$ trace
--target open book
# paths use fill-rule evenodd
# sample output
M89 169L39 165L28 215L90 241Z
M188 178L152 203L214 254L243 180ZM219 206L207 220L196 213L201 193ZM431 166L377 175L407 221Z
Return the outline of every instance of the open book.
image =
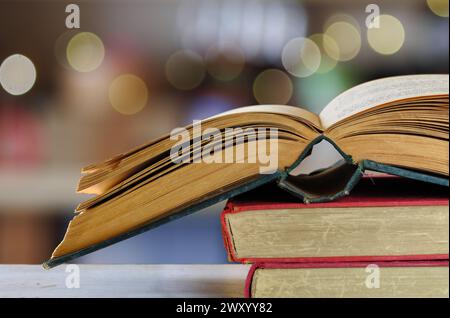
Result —
M310 112L299 107L270 105L244 107L220 114L184 128L176 129L170 134L103 162L85 167L77 191L96 195L78 206L64 238L44 266L50 267L114 243L186 214L274 180L283 188L303 198L305 202L332 200L348 193L366 169L385 172L448 186L449 162L449 79L448 75L414 75L380 79L357 86L341 94L328 104L319 115ZM292 171L309 154L314 144L324 139L333 144L343 156L343 164L309 175L292 175Z

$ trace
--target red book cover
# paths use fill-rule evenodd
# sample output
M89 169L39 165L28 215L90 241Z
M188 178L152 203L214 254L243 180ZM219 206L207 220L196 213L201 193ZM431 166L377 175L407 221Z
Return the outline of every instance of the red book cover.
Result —
M297 198L282 191L273 186L269 186L251 191L228 201L221 215L221 224L224 243L230 261L244 263L304 263L355 262L419 260L448 260L448 254L405 255L385 256L353 256L290 258L240 258L235 255L232 245L232 238L226 225L225 216L231 213L250 213L255 210L317 208L331 208L401 206L448 206L449 202L447 188L395 177L379 177L377 178L363 178L358 186L353 190L351 195L332 202L306 204Z
M386 267L448 267L449 263L448 259L446 260L432 260L410 261L383 261L374 263L374 262L311 262L299 263L256 263L252 265L248 273L245 284L244 297L247 298L251 298L251 292L253 277L257 269L268 268L277 269L310 268L363 268L374 264L381 268Z

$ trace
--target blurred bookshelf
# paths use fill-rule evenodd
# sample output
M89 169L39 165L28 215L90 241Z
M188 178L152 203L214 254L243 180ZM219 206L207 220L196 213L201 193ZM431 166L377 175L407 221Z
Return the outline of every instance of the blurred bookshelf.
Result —
M383 38L392 38L388 45L375 39L369 41L366 26L366 2L345 0L298 1L264 0L127 1L127 7L114 0L78 1L82 17L80 30L68 30L64 23L66 1L1 1L0 6L1 29L0 64L11 56L20 55L34 72L21 74L32 84L22 95L14 95L15 85L8 86L7 78L0 78L0 257L0 263L38 263L46 259L61 237L75 206L90 196L74 193L83 166L103 160L167 133L172 129L239 106L270 103L299 105L317 113L337 94L357 84L381 77L421 73L448 73L449 38L448 33L448 1L428 0L378 1L381 14L390 16L391 27L380 31ZM219 215L222 206L218 205L92 255L82 262L175 263L225 263L226 257L221 240ZM327 63L306 74L296 74L283 65L283 53L291 39L318 39L312 35L335 36L332 41L350 50L332 55L320 43L311 45ZM116 98L115 89L128 85L134 89L144 87L145 101L125 92L124 103ZM94 62L76 56L81 43L88 43L94 54ZM317 62L317 56L307 57ZM346 32L336 26L345 26Z

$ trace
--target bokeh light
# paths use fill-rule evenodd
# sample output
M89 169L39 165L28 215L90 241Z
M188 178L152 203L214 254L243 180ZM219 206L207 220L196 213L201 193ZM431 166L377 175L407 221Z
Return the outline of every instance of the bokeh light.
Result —
M311 75L318 70L321 62L321 54L319 48L315 42L307 38L300 37L290 40L284 47L282 53L282 63L284 67L288 72L297 77L306 77Z
M216 45L209 48L206 53L205 59L208 73L215 78L221 81L230 81L234 79L239 76L244 67L245 61L245 56L242 50L237 46L233 46L229 45L221 47Z
M253 84L253 91L255 99L261 104L286 104L291 99L293 92L293 85L291 80L287 74L282 71L275 69L269 69L260 73L256 78Z
M339 52L339 48L337 44L334 39L327 35L318 33L313 35L309 37L318 47L320 50L321 56L321 60L320 65L316 72L316 73L323 74L329 72L335 68L338 62L336 59L329 56L325 50L325 44L334 52Z
M333 14L329 17L328 17L324 23L323 28L325 30L333 24L337 22L345 22L350 24L355 27L358 31L358 32L362 32L359 24L355 17L351 15L341 12L342 13L337 13Z
M72 37L67 46L66 52L67 60L70 66L77 71L82 72L90 72L98 68L101 64L104 58L105 53L105 49L102 40L98 36L93 33L89 32L82 32L78 33Z
M19 54L14 54L5 59L0 66L0 84L9 94L14 95L20 95L24 94L30 90L33 86L36 80L36 70L34 65L32 61L27 57L23 55Z
M449 0L427 0L427 2L428 6L433 13L441 17L449 17Z
M393 16L389 15L381 15L375 18L374 23L380 27L369 28L367 31L367 36L368 42L372 49L377 52L384 55L390 55L398 52L403 45L405 38L405 31L402 24L398 19Z
M200 85L204 78L206 72L202 57L198 54L190 50L180 50L180 51L173 53L166 62L165 71L167 80L175 87L182 90L190 90Z
M354 58L359 52L361 48L361 37L360 32L358 27L351 23L346 21L339 21L333 23L326 28L325 34L329 37L331 37L335 42L324 41L324 48L328 55L332 58L338 61L348 61Z
M72 69L72 67L68 64L67 57L67 45L74 35L78 33L79 32L74 29L70 29L60 34L56 40L55 39L54 47L53 47L56 60L62 66L67 69Z
M122 114L127 115L135 114L142 110L147 105L148 97L148 91L145 82L140 78L132 74L124 74L115 78L111 84L109 90L109 99L111 104L115 110Z

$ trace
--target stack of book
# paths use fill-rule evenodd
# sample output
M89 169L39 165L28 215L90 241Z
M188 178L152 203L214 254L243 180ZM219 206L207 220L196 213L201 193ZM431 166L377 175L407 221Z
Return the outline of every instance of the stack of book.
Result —
M318 115L299 107L276 105L263 105L238 108L174 130L170 134L99 163L83 168L77 192L94 195L78 205L63 239L43 266L49 268L94 251L211 205L231 198L223 217L223 229L230 258L236 261L256 263L249 275L248 296L440 296L448 293L448 201L440 191L449 189L449 75L416 75L387 78L365 83L344 92L331 101ZM342 155L342 160L333 166L311 173L302 170L302 165L316 144L327 141ZM403 177L363 179L364 172L368 170ZM396 183L405 179L422 181L412 185ZM255 189L256 198L250 199L252 194L240 195ZM275 188L264 190L264 185L277 184ZM276 197L283 190L291 196Z
M248 275L245 293L249 297L448 297L449 291L448 251L449 247L448 196L445 188L401 178L376 176L363 178L350 195L335 202L304 204L275 187L266 186L229 200L222 214L222 229L225 244L230 261L253 264Z

